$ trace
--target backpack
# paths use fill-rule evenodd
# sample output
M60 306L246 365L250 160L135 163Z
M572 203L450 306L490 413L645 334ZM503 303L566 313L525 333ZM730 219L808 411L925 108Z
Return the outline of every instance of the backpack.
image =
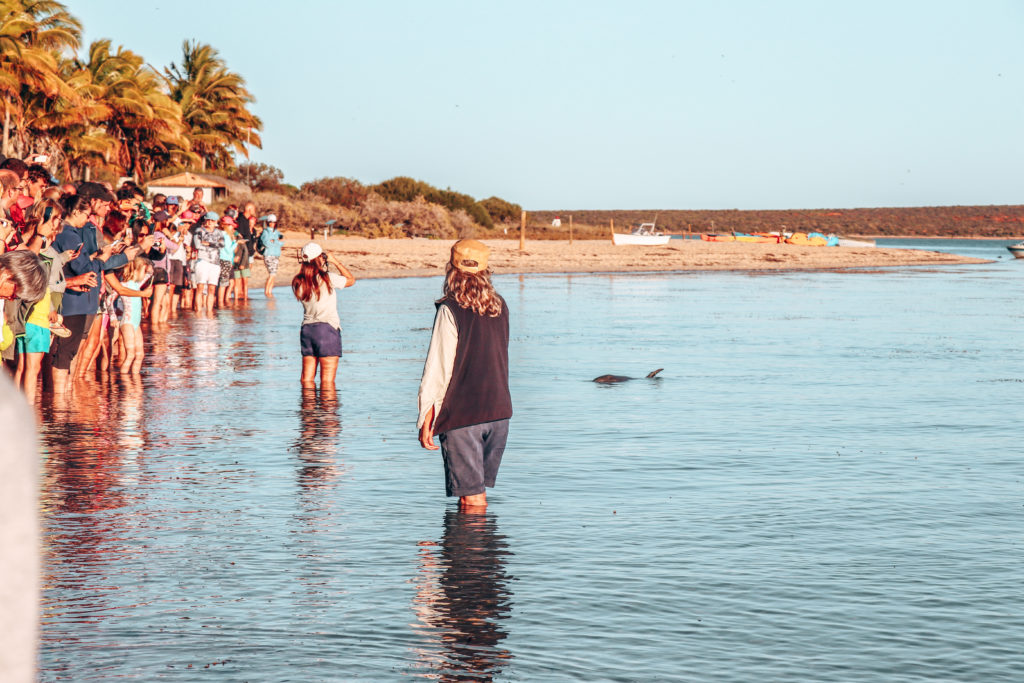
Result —
M259 236L254 238L255 244L255 248L256 252L262 256L265 255L266 246L262 238L262 231Z

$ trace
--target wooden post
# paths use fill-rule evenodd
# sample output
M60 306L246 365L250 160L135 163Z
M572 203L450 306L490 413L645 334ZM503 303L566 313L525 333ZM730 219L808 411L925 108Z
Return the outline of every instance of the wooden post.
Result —
M527 216L527 213L524 209L521 213L520 247L519 248L520 252L525 250L525 232Z
M569 217L569 222L570 224L569 229L570 237L569 241L571 245L573 242L573 217L571 214Z
M614 244L614 219L610 219L610 231L611 235L610 238Z

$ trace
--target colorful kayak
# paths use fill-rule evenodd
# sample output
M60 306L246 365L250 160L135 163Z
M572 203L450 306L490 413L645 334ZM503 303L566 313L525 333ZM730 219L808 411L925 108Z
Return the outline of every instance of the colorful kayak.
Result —
M760 243L778 243L778 238L774 236L743 234L702 234L700 238L704 241L721 242L737 242Z

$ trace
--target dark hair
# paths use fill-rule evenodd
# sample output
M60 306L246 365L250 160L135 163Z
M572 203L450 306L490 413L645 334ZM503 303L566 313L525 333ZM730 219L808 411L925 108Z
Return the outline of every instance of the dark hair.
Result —
M63 205L65 218L77 211L82 211L89 212L91 208L91 198L81 196L82 195L65 195L61 201Z
M127 182L118 189L116 196L119 201L132 199L138 196L144 196L144 192L133 183L130 186Z
M303 261L299 271L292 280L292 288L295 295L300 301L309 301L315 296L319 301L322 288L325 284L328 294L333 290L327 267L327 255L323 253L311 261Z
M15 158L8 158L1 162L0 163L0 169L7 169L17 173L20 178L26 175L29 166L22 160Z
M34 182L40 180L44 180L46 184L50 184L51 175L45 167L39 164L33 164L27 168L27 176L30 181Z

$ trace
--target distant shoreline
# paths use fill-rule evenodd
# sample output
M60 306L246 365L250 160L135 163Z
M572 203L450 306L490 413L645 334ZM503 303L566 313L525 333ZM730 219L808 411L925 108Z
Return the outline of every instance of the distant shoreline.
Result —
M520 253L518 239L485 239L492 250L491 267L496 275L520 274L730 271L785 271L852 270L909 266L942 266L988 263L992 261L938 252L909 249L828 247L803 247L784 244L716 243L697 240L674 240L668 245L655 247L615 246L608 240L528 240L524 251ZM321 236L316 240L351 270L357 279L368 279L442 276L453 241L422 238L377 239L338 236L325 239ZM275 285L288 285L298 269L296 251L309 240L306 234L287 232ZM252 287L263 286L266 272L262 259L252 262Z

